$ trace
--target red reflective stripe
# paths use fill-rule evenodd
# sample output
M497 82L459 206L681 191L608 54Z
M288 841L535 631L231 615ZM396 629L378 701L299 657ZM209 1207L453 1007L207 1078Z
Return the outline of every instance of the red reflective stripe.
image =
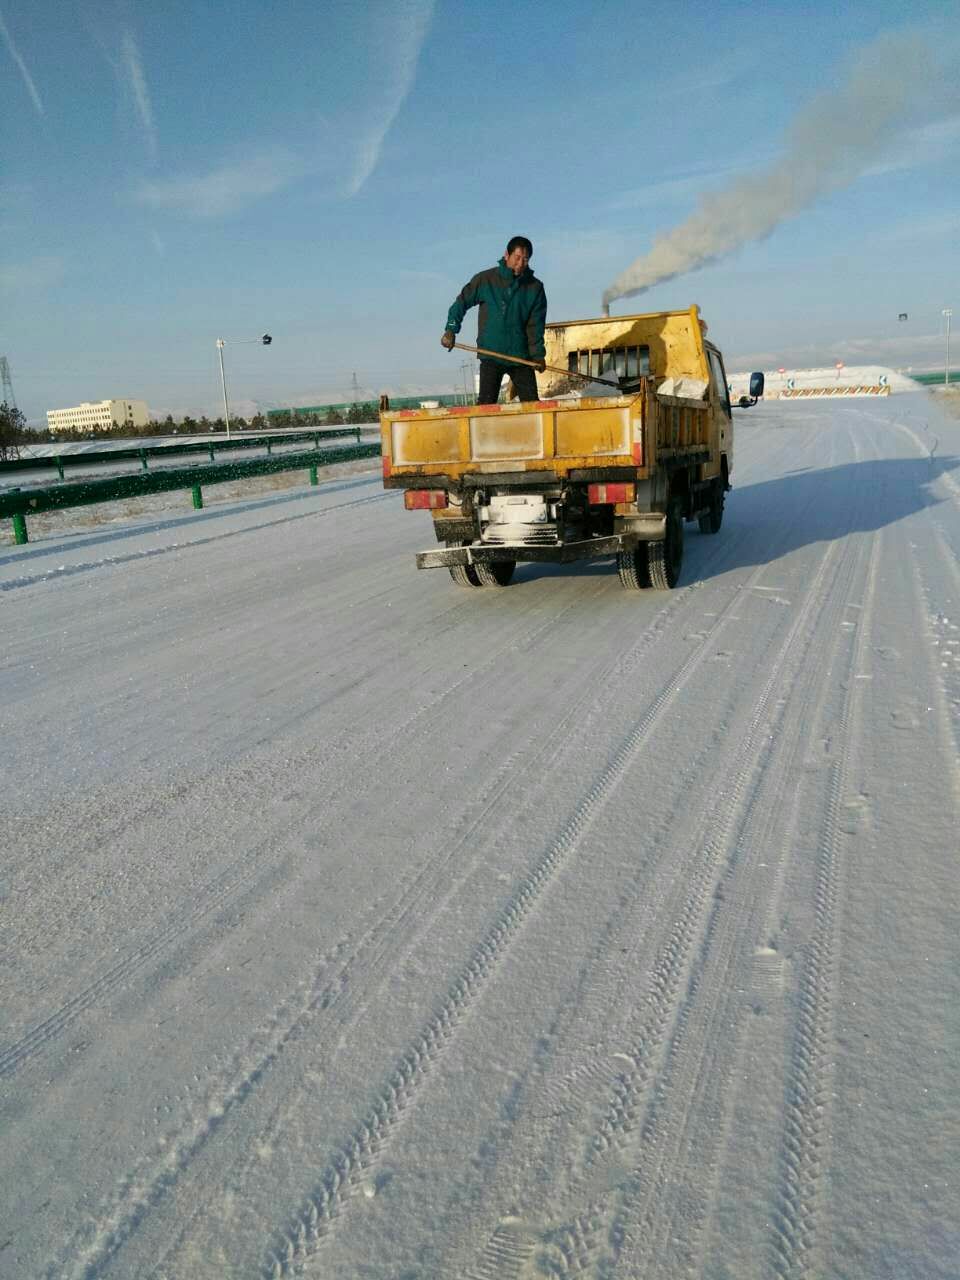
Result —
M447 503L446 490L405 490L404 501L405 508L409 510L428 509L436 509L446 507Z
M601 505L627 503L633 502L635 498L635 485L631 483L602 483L588 485L588 504L593 505Z
M384 478L388 478L391 474L391 456L384 454L382 457L382 473Z
M635 463L639 466L643 466L643 446L642 440L633 442L632 455Z

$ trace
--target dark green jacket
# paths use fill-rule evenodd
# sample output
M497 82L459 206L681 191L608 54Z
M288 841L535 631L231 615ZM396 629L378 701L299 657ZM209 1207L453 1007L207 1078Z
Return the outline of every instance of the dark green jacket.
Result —
M528 267L517 278L501 257L498 265L475 275L464 287L448 311L446 329L458 333L466 312L475 305L480 306L477 345L503 354L541 360L545 354L544 335L547 307L547 300L543 286Z

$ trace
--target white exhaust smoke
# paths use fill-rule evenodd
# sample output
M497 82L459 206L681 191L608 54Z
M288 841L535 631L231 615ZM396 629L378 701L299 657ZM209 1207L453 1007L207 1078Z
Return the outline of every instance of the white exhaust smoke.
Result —
M907 124L914 110L939 79L930 49L916 37L884 36L862 53L847 83L816 98L789 128L783 157L767 171L744 176L727 189L702 196L699 209L682 225L658 237L648 255L638 259L612 283L603 296L604 313L609 315L609 304L617 299L636 295L659 283L716 260L747 243L766 237L782 222L825 195L853 183L896 138L897 130Z

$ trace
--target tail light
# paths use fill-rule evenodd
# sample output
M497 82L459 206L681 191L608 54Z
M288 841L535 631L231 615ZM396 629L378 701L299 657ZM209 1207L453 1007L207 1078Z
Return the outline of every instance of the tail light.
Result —
M588 489L588 504L593 505L602 505L624 503L631 503L635 500L636 492L636 486L632 483L609 483L605 484L589 484Z
M404 507L409 510L445 508L448 504L446 490L406 490L404 494Z

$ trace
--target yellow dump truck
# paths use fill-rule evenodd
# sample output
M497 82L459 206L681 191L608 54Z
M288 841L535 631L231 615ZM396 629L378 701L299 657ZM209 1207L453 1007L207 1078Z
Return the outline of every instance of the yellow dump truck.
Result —
M585 557L615 557L622 585L631 589L675 587L682 568L684 521L697 521L702 534L719 532L733 465L733 427L728 385L720 352L705 337L706 327L696 306L684 311L597 318L546 326L546 373L539 376L539 401L395 411L383 402L381 424L384 486L403 489L406 508L429 510L439 546L417 554L417 568L445 567L461 587L507 586L518 562L568 562ZM763 374L754 374L750 395L762 394Z

